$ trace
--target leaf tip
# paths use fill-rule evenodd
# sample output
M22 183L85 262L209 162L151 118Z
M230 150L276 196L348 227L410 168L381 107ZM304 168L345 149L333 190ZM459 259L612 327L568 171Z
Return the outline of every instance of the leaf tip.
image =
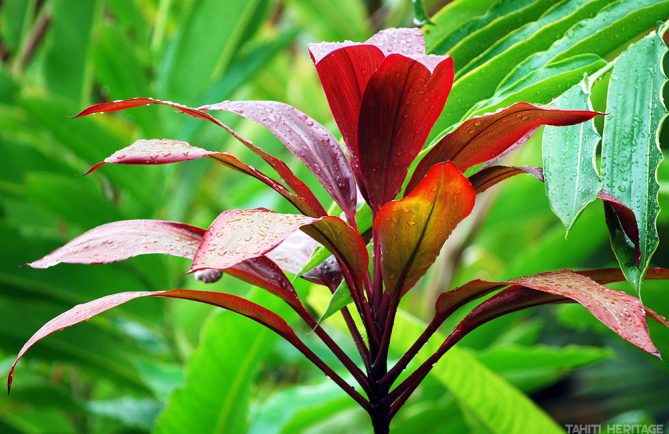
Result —
M85 176L95 171L104 165L108 163L105 162L105 160L94 165L90 168L84 173L80 176Z

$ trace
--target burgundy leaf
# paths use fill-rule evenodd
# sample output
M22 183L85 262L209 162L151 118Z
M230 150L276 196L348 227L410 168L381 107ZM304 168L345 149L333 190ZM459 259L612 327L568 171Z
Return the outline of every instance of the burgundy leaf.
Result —
M67 327L80 323L126 302L143 297L164 297L191 300L216 306L236 312L268 327L292 343L299 342L299 340L290 326L280 317L274 313L256 304L237 296L216 292L185 290L168 290L170 291L147 292L127 292L110 295L87 303L78 305L53 319L40 328L23 346L17 356L8 376L8 389L11 389L15 367L18 362L33 345L48 336Z
M519 174L529 174L542 181L543 181L543 171L541 167L531 166L521 166L517 167L509 166L490 166L469 177L470 182L477 193L481 193L500 182Z
M354 220L357 200L356 195L356 186L350 165L343 152L338 142L330 132L322 125L290 105L272 101L223 101L225 102L200 107L199 110L207 110L230 111L259 123L267 128L295 155L303 161L346 214L350 222Z
M600 321L624 339L641 349L659 357L659 352L652 342L648 332L646 320L646 311L640 300L623 292L610 289L581 274L567 270L550 272L514 279L502 283L484 282L493 285L511 285L511 287L490 298L472 311L456 328L455 334L465 334L482 324L504 314L540 304L562 302L572 300L584 306Z
M371 77L363 93L358 126L358 157L361 177L358 181L363 185L362 192L372 209L377 211L386 203L395 198L403 183L410 163L414 160L422 148L432 127L441 113L453 83L453 61L450 57L440 56L419 56L412 58L397 54L391 54L385 58Z
M142 254L164 254L188 258L192 258L197 250L204 233L203 229L181 223L157 220L128 220L110 223L91 229L48 255L27 265L33 268L47 268L60 263L95 264L122 261Z
M284 185L266 175L260 171L242 162L237 158L230 154L222 152L216 152L193 146L183 141L167 139L141 139L136 141L131 145L116 152L106 159L90 168L85 174L89 174L106 164L138 165L167 164L191 160L205 157L209 157L237 171L256 178L283 196L305 215L322 216L325 212L320 204L308 189L303 192L306 196L290 192Z
M359 121L363 98L368 83L385 58L394 54L420 58L416 63L425 62L429 70L433 69L429 59L438 58L425 56L423 36L419 29L387 29L378 33L364 43L356 43L350 42L313 44L309 45L309 50L317 70L323 88L335 120L349 150L352 168L364 197L368 197L360 170L360 162L358 140ZM400 87L403 83L394 83Z
M139 97L141 98L132 98L124 100L118 100L110 102L101 103L93 105L83 110L73 117L81 117L93 114L105 113L119 111L144 106L156 104L172 107L190 116L208 121L220 126L220 122L208 114L199 110L180 104L168 101L163 101L150 98Z
M62 263L91 264L118 262L140 255L149 254L165 254L193 259L205 233L203 229L181 223L157 220L128 220L106 224L88 231L43 258L27 265L33 268L47 268ZM222 271L247 282L265 289L294 305L297 300L297 295L287 278L271 260L263 257L246 260ZM218 272L209 268L207 272Z
M445 161L452 161L462 172L475 165L492 159L503 153L525 137L529 132L542 125L563 126L581 123L601 114L596 112L568 110L548 109L521 102L494 113L470 119L461 124L456 130L444 136L420 162L407 188L407 192L411 191L433 165Z
M74 117L79 117L97 113L105 113L154 104L165 105L175 108L193 117L205 120L222 128L229 133L248 148L257 154L275 170L284 181L297 195L305 200L309 205L310 210L308 215L326 215L327 213L307 185L294 175L288 166L282 161L259 148L250 141L244 138L231 128L218 120L204 111L168 101L162 101L150 98L131 98L133 99L121 100L98 104L89 107L78 114Z
M618 268L609 268L605 269L597 269L593 270L575 271L579 274L586 276L599 283L602 284L625 281L626 280L622 271ZM667 268L652 267L647 270L645 277L646 280L654 280L658 279L660 280L669 279L669 269Z
M316 218L292 214L281 214L262 209L251 209L247 210L230 210L222 212L208 229L194 259L191 271L210 268L221 269L228 268L246 260L267 254L300 228L325 246L349 267L358 279L362 279L367 269L368 260L364 242L356 232L340 219L332 216Z

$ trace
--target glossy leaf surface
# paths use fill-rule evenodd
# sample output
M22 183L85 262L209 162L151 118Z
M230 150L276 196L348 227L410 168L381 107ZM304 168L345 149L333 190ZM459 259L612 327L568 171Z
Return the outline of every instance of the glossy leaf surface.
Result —
M475 199L475 192L468 181L456 168L453 164L447 163L434 166L412 193L402 199L386 204L377 215L374 224L375 238L380 244L383 274L386 291L395 296L403 294L413 287L433 263L447 238L460 221L472 211Z
M472 311L457 327L455 334L466 333L481 324L505 314L528 307L570 299L584 306L600 321L624 339L646 352L659 357L659 353L649 336L645 309L640 300L623 292L610 289L581 274L566 270L555 272L549 272L510 280L499 284L512 286L484 302ZM489 282L492 286L496 283Z
M434 123L444 107L453 82L453 60L447 57L427 56L412 58L394 54L385 58L371 77L364 91L360 112L358 132L359 162L363 186L362 191L373 210L377 210L397 195L406 176L409 165L415 158L422 148Z
M643 275L658 244L656 221L659 212L657 170L662 158L659 142L659 128L667 113L661 98L666 79L661 67L667 49L660 35L653 34L632 45L621 55L613 69L607 100L607 111L611 113L607 118L604 127L602 151L602 173L604 189L634 212L638 226L640 258L622 240L614 238L614 251L631 284L639 290ZM638 82L638 76L641 72L644 77L643 83Z
M48 322L33 335L20 350L12 367L8 379L8 387L11 388L13 373L17 363L32 346L49 335L63 329L90 319L97 315L134 299L150 296L183 299L209 304L233 311L252 319L266 326L293 343L297 338L288 324L276 314L256 304L237 296L215 292L187 290L170 290L166 291L150 292L145 291L137 292L127 292L109 295L90 302L78 305Z
M283 103L271 101L224 101L224 102L200 107L199 110L208 111L230 111L261 124L267 128L296 156L311 170L325 188L350 218L354 218L356 205L356 185L350 165L336 139L324 126L292 106Z
M181 223L156 220L127 220L106 224L90 230L83 234L46 256L27 265L33 268L47 268L60 263L73 263L84 264L109 263L125 260L135 256L146 254L164 254L188 258L192 258L197 250L204 233L203 229Z
M141 165L168 164L192 160L204 157L209 157L236 171L256 178L283 196L299 210L306 215L319 216L325 213L318 201L309 190L300 189L304 196L291 192L282 184L266 175L262 172L244 163L233 155L223 152L216 152L193 146L186 142L168 139L141 139L136 141L131 145L116 152L88 170L88 175L106 164Z
M493 159L520 142L525 141L536 128L543 125L563 126L577 124L593 118L597 113L592 111L547 109L527 103L517 103L512 106L489 115L485 115L467 120L454 131L443 137L425 156L419 164L406 190L411 191L434 164L446 161L452 161L459 169L463 171L477 164Z
M568 231L582 210L595 199L601 188L601 182L595 164L595 153L600 137L595 127L593 119L579 124L570 126L558 127L547 126L544 131L542 145L542 151L544 167L543 171L545 180L547 193L552 210L560 219ZM580 83L570 89L554 102L555 106L561 109L580 110L590 110L589 93L585 87L587 83Z

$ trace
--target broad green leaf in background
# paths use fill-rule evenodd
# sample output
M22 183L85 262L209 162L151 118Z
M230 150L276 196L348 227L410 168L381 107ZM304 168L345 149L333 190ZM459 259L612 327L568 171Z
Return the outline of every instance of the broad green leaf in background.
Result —
M492 434L525 434L532 432L547 434L563 433L559 426L527 397L499 376L491 371L480 362L473 353L455 345L429 373L446 386L456 399L461 408L471 415ZM395 349L409 347L426 326L400 310L396 320L393 339L396 344ZM437 332L427 344L425 353L436 351L445 337ZM420 362L425 359L422 352L416 357Z
M504 80L500 86L507 87L534 70L548 63L564 59L577 54L590 53L606 56L653 25L658 20L664 19L669 13L669 0L620 0L602 10L593 18L581 21L568 30L564 36L553 44L548 50L534 54L515 68Z
M596 347L578 346L572 345L562 348L539 345L530 347L518 345L503 345L489 349L479 356L480 362L526 393L532 392L554 383L574 369L601 361L611 356L612 351Z
M456 4L447 6L434 17L434 25L431 29L426 40L426 52L443 53L448 51L472 34L498 19L517 10L522 9L531 4L533 0L492 1L478 0L470 7L467 1L453 2ZM466 64L458 62L455 67Z
M491 64L494 64L498 75L505 74L517 65L512 59L520 60L535 52L549 47L555 39L561 37L568 28L575 23L590 16L612 0L565 0L557 3L536 20L525 25L496 42L496 43L458 71L459 76L485 63L494 58L499 57Z
M547 126L544 130L542 146L544 167L544 177L547 193L552 210L560 219L568 231L582 210L595 199L601 187L601 183L595 164L595 151L600 137L594 126L595 121L591 120L580 124L561 128ZM592 110L589 101L589 92L586 87L588 82L581 82L567 91L553 103L559 109L569 109Z
M612 246L628 281L638 290L650 260L658 245L658 234L655 221L659 212L657 170L662 158L659 142L659 128L667 113L661 97L666 78L661 68L667 49L660 35L654 33L631 46L619 57L613 70L608 90L607 105L608 116L605 121L602 145L602 163L601 168L604 188L617 199L632 210L637 220L640 258L629 244L613 239Z
M248 422L249 401L251 394L251 386L262 365L263 360L276 338L273 333L231 312L215 313L203 329L199 347L191 357L186 367L185 385L172 393L163 412L159 416L155 429L155 433L214 433L245 432Z
M340 0L336 2L329 0L290 0L286 1L291 8L293 13L297 13L300 23L316 34L316 40L329 41L342 41L346 40L361 41L366 40L370 35L369 23L366 16L365 3L355 0ZM322 19L327 16L327 20Z
M525 0L508 0L499 2L500 7L504 7L506 12L479 30L468 34L453 47L447 51L455 60L456 70L466 65L474 58L484 51L498 40L500 35L504 35L512 31L526 23L536 19L549 8L555 4L555 0L535 0L531 1Z
M482 101L474 106L471 111L466 114L467 118L495 111L521 101L526 101L538 104L547 104L574 85L582 80L583 76L592 74L607 65L606 61L597 55L589 54L584 54L571 57L562 61L547 65L534 71L510 87L496 94L492 98Z
M92 83L91 71L88 60L90 45L90 41L96 16L102 13L102 1L96 0L57 0L52 2L53 14L53 27L51 34L50 46L45 59L45 76L47 84L50 90L61 97L72 98L78 105L86 102Z
M161 97L180 101L191 104L197 103L202 94L212 83L214 78L226 70L250 25L258 6L262 0L205 0L193 3L188 18L170 43L162 63L159 85L159 93Z

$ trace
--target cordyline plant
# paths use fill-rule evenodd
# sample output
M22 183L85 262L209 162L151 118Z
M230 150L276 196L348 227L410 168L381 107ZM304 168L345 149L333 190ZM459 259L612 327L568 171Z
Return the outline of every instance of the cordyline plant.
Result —
M453 229L472 212L477 194L514 174L529 172L540 178L541 168L489 165L468 178L462 174L474 166L497 158L525 140L540 125L566 126L586 121L600 114L592 111L556 110L520 103L494 113L468 120L438 141L421 159L403 190L410 166L416 160L445 104L454 80L453 58L425 54L423 37L419 29L387 29L363 43L321 43L308 47L333 114L348 151L348 159L337 140L326 128L292 106L272 101L231 101L195 108L144 97L93 105L77 116L116 111L152 104L162 104L221 127L268 163L282 180L274 179L225 152L210 151L176 140L139 140L95 165L89 173L106 164L167 164L206 157L261 181L288 200L299 214L281 214L265 209L225 210L205 230L182 223L154 220L119 221L94 228L29 266L42 269L61 263L109 263L144 254L157 253L192 258L191 273L204 282L215 282L223 272L262 288L285 301L334 354L357 382L355 387L314 353L281 316L244 298L222 292L177 289L157 292L122 292L80 305L46 323L19 351L17 362L34 343L57 331L139 297L162 297L192 300L237 312L275 331L311 361L369 413L375 432L388 433L390 421L442 356L466 334L494 318L532 306L553 303L576 302L586 307L594 316L628 342L653 355L660 356L648 333L646 315L668 325L665 319L643 306L639 299L602 285L625 279L618 269L549 272L501 282L475 281L442 293L436 301L434 317L422 334L392 367L387 362L397 307L433 263ZM304 278L327 287L334 293L339 287L349 291L354 312L343 306L340 311L361 358L359 365L344 352L302 301L285 273L300 274L299 251L315 242L320 243L333 257L303 274ZM310 169L341 210L341 216L329 215L307 185L292 173L288 166L210 115L210 111L230 111L263 125ZM439 348L402 381L397 380L423 346L451 314L469 302L483 299L450 333ZM599 197L615 209L631 240L638 242L633 214L604 191ZM650 269L646 278L669 278L669 269ZM372 214L374 224L357 225L363 207ZM359 206L358 191L365 203Z

